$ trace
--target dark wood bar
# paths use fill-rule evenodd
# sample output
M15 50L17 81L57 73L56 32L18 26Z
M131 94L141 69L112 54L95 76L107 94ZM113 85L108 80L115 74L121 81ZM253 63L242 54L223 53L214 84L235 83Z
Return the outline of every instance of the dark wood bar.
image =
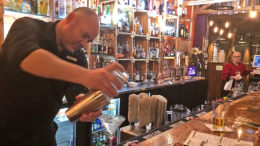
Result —
M165 97L168 101L167 106L167 110L169 110L170 106L176 104L182 104L190 109L192 109L199 105L203 104L205 102L207 95L207 80L202 79L204 80L188 80L171 84L159 85L148 87L142 87L138 89L140 90L135 90L129 93L129 91L123 92L119 95L120 101L120 115L123 115L124 117L128 117L128 99L129 95L134 93L138 94L142 92L149 93L151 93L151 95L161 95ZM121 126L125 126L129 124L126 119L126 121Z
M124 88L118 92L120 95L116 98L120 98L120 115L126 117L126 121L119 127L122 127L128 125L129 125L129 123L127 119L128 115L128 99L129 95L134 93L137 94L144 92L147 93L151 93L151 95L161 95L168 99L167 109L168 111L170 105L178 104L182 104L186 106L191 109L195 107L204 103L206 99L207 95L207 83L208 81L204 79L197 80L195 79L190 79L192 80L187 80L170 83L165 83L160 85L156 84L146 85L142 85L135 88ZM91 141L91 134L89 134L90 127L91 125L87 123L78 122L76 125L76 143L80 145L89 145Z

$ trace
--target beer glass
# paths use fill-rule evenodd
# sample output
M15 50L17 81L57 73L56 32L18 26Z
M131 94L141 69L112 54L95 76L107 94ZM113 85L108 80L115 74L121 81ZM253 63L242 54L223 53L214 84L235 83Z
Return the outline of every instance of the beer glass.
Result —
M226 120L228 113L229 108L229 104L230 103L226 102L213 101L212 105L213 109L213 128L220 131L224 130Z

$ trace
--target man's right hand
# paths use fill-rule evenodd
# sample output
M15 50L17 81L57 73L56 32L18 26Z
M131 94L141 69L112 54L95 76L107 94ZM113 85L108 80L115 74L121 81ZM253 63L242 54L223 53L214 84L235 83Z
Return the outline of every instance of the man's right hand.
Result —
M112 74L112 71L116 70L120 70L121 72L125 72L125 70L123 66L117 63L113 63L103 68L98 69L94 70L89 70L89 72L85 77L84 82L84 86L85 86L90 89L100 90L108 96L110 97L114 97L118 96L117 90L122 88L122 86L118 79ZM114 84L116 88L118 89L115 89L112 84Z
M231 76L230 79L238 80L242 79L238 76Z

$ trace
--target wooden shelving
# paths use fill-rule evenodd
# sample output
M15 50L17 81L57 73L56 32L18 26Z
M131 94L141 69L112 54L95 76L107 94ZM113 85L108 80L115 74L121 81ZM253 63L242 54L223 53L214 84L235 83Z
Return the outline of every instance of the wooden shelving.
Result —
M176 62L175 57L163 57L165 53L163 48L168 44L170 49L175 48L174 55L179 48L182 48L182 51L185 51L191 47L190 42L191 39L183 39L177 36L166 36L162 30L165 30L165 22L169 19L173 19L177 35L178 28L179 22L184 23L191 23L193 19L186 18L182 18L178 16L174 15L159 15L149 11L140 9L125 5L120 5L109 0L109 4L114 5L112 14L118 15L118 11L121 15L123 13L128 16L129 28L129 32L122 32L125 31L121 28L118 28L117 21L115 24L115 20L112 20L112 27L105 27L100 30L102 31L110 30L110 36L114 50L115 60L124 66L129 75L133 77L135 71L146 75L149 71L153 72L156 74L162 73L165 68L165 63L167 67L168 65L167 71L172 70ZM159 58L150 58L155 56L154 52L159 52L156 54ZM117 56L121 56L121 53L123 58L117 58ZM125 58L127 53L128 58ZM125 49L127 44L127 48L129 49ZM122 48L124 49L122 52ZM143 77L146 79L147 77Z
M164 57L164 59L169 60L174 60L176 58L174 57Z

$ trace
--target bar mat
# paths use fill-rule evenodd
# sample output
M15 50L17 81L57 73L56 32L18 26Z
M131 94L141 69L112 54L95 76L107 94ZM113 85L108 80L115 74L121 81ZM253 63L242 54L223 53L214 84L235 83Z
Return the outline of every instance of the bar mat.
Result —
M189 136L183 144L186 146L253 146L253 143L251 142L246 141L242 140L238 141L239 140L235 139L224 137L217 136L205 133L203 133L196 131L191 131L190 135Z
M212 131L215 132L234 132L232 129L226 126L225 125L224 129L220 130L221 129L217 130L219 129L214 129L213 126L213 124L211 124L208 123L204 125Z

